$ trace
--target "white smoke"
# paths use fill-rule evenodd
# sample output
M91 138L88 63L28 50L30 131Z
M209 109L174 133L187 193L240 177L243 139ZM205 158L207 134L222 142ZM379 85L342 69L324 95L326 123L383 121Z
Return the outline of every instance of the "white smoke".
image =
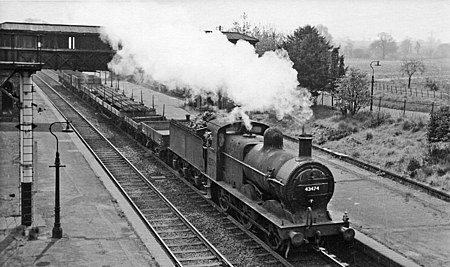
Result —
M229 42L224 34L220 32L214 32L206 34L203 30L195 27L190 23L188 15L183 9L169 9L165 6L154 3L135 3L128 5L115 3L108 7L108 11L103 23L104 29L103 37L117 49L120 42L122 49L118 51L116 56L109 66L114 72L123 75L135 75L139 69L145 72L146 78L166 85L169 89L178 88L189 88L195 96L209 92L216 95L219 91L231 99L245 111L257 111L271 110L275 111L278 119L282 119L285 115L294 113L307 119L311 116L309 97L306 89L298 89L297 72L292 68L293 64L284 50L265 53L261 58L256 54L253 46L244 41L240 41L235 45Z
M252 127L250 118L241 107L236 107L229 113L228 117L231 122L233 121L242 120L244 123L247 130L251 130Z

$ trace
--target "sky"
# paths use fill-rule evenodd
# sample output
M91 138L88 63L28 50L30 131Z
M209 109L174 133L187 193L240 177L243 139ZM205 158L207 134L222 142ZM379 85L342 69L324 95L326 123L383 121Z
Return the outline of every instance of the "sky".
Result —
M131 75L148 82L155 82L166 85L169 89L189 88L193 95L211 96L215 98L222 94L230 98L240 107L238 112L242 116L248 111L273 110L279 120L288 116L300 125L312 116L310 96L306 88L298 88L297 71L285 50L270 51L261 56L256 53L254 47L246 42L230 43L222 33L214 31L220 25L225 30L231 28L234 21L241 21L241 16L245 12L251 25L270 26L280 32L291 33L299 27L322 24L335 39L346 38L368 41L375 40L379 32L387 32L400 42L406 37L427 40L430 36L443 42L450 42L450 32L447 17L450 12L449 0L357 0L314 0L238 0L155 0L151 1L61 0L0 0L0 22L9 21L15 22L30 21L60 24L94 25L101 26L101 37L114 47L117 52L113 60L107 66L116 74L127 76ZM214 30L209 34L205 34L205 30ZM122 49L117 50L120 42Z
M375 40L379 32L386 32L392 35L396 40L400 41L407 37L426 40L431 36L439 40L443 43L450 43L450 23L448 17L450 13L450 1L446 0L317 0L228 0L154 0L169 13L175 9L177 15L185 16L192 25L204 30L213 30L220 25L226 29L232 26L233 21L241 21L240 16L245 12L248 16L248 21L253 25L270 25L283 32L289 33L301 26L322 24L328 28L330 34L335 38L349 38L353 40ZM107 1L95 0L91 1L73 0L69 1L43 0L26 1L20 0L0 0L0 22L7 21L23 21L30 18L41 20L51 23L68 23L73 24L102 23L102 16L107 15L111 2L129 7L135 6L138 1ZM127 19L120 18L125 24Z

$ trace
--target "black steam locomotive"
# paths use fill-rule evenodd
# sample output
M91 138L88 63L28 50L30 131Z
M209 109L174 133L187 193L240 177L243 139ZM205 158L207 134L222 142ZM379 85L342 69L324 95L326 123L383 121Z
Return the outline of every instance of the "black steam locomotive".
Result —
M211 120L199 129L194 129L179 121L171 121L169 125L169 140L165 156L181 173L209 196L225 211L233 215L248 229L252 228L263 234L271 249L287 252L292 246L297 246L311 242L318 243L322 237L338 236L347 241L353 240L355 233L349 226L348 219L345 215L342 222L333 222L326 206L334 193L334 179L330 170L324 165L311 159L312 136L302 135L299 139L299 155L293 155L283 150L283 135L279 130L254 120L248 128L243 121L229 122L225 118Z
M290 154L283 149L283 136L280 131L260 122L252 121L246 124L243 120L231 121L225 117L217 118L211 114L205 114L195 120L188 118L182 121L166 120L164 116L148 115L134 117L125 109L113 101L114 97L95 93L85 86L81 86L76 77L60 73L59 78L62 83L90 99L100 107L114 120L139 141L154 151L158 156L180 172L184 177L202 191L226 212L235 217L247 228L254 230L263 236L267 244L273 249L287 254L292 246L298 247L306 243L318 244L325 238L331 237L349 241L353 240L355 233L349 226L348 217L344 214L343 220L339 222L333 221L327 209L327 205L334 193L334 179L330 170L324 165L311 158L312 137L307 135L299 136L299 151L297 155Z

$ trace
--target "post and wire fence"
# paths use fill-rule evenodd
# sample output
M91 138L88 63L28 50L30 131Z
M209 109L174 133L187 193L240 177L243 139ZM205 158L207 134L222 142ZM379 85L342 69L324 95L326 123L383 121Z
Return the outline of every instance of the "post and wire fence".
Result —
M397 113L406 116L411 113L423 113L428 114L437 110L441 107L450 105L450 97L448 93L442 92L437 92L426 90L414 89L408 90L408 94L416 94L417 91L418 98L410 97L406 98L406 94L401 97L395 97L395 95L389 94L379 94L380 89L376 86L375 86L377 94L374 95L372 100L373 106L373 111L382 111L386 109L399 111ZM334 96L327 92L322 92L318 97L317 104L326 105L335 108L338 99ZM399 88L385 86L385 90L391 90L399 92ZM405 89L403 89L403 94L405 94ZM422 93L425 97L420 97ZM426 97L427 95L432 97Z
M441 90L431 90L424 87L414 87L408 88L405 86L398 86L394 85L384 82L375 82L374 84L375 90L392 94L398 95L402 95L414 97L419 97L423 98L424 97L438 99L446 100L450 101L450 88L447 88L447 86L441 86Z

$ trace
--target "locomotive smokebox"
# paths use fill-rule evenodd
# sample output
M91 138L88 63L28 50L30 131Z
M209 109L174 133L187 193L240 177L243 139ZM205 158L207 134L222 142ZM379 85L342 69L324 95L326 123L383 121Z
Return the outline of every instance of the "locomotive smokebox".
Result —
M281 131L275 128L268 128L264 133L264 140L263 149L268 149L272 148L281 149L283 148L283 135Z
M298 139L299 143L299 152L298 157L311 157L312 153L312 142L313 136L310 134L301 134Z

